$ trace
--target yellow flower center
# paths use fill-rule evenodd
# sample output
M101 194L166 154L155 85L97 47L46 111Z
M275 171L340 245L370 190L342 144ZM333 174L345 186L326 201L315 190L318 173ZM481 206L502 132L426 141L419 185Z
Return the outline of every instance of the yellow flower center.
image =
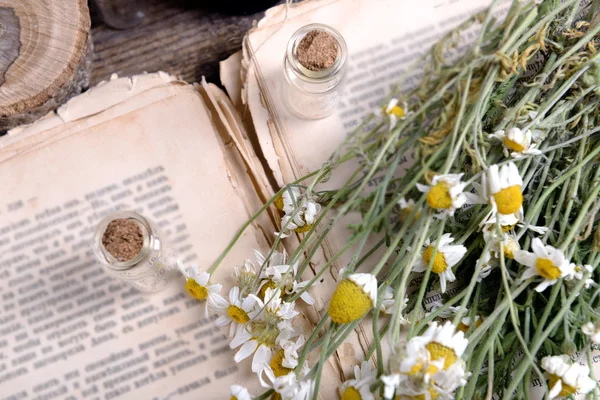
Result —
M445 182L439 182L431 188L427 195L427 202L431 208L438 209L447 209L452 207L452 198L449 192L449 188Z
M282 348L274 355L270 363L270 367L272 368L275 377L279 377L284 376L288 374L293 371L293 369L284 367L282 364L285 356L284 350Z
M408 373L408 375L414 376L420 373L433 375L434 374L438 372L438 368L434 365L429 363L427 367L424 371L424 367L422 363L416 363L411 369Z
M539 274L544 278L550 280L554 280L558 279L561 275L560 269L556 266L554 264L550 259L538 257L536 261L536 268Z
M360 393L357 389L352 386L348 386L345 390L341 397L341 400L362 400Z
M431 342L426 345L426 348L429 352L432 360L436 361L437 360L444 359L444 370L448 369L451 365L455 363L457 359L457 357L455 353L452 349L435 342Z
M239 399L235 396L233 396L229 399L232 400L237 400Z
M501 190L497 193L493 195L495 201L498 209L498 213L506 215L516 213L521 208L523 200L521 189L520 185L515 185Z
M271 395L271 399L269 400L282 400L282 396L279 393L275 392Z
M300 233L305 233L309 231L313 225L314 224L306 224L304 225L299 227L295 229L295 232Z
M401 118L405 116L405 113L402 107L401 107L397 105L393 107L388 111L387 108L387 106L383 108L384 113L385 113L388 115L394 115L399 118Z
M363 291L361 287L349 279L345 279L339 283L331 298L328 312L333 322L341 324L345 324L357 320L363 316L373 307L373 303L370 297Z
M227 313L230 318L235 322L239 324L247 323L250 319L250 318L246 312L238 306L230 305L227 309Z
M468 325L464 323L461 321L457 327L456 329L459 331L461 331L466 334L470 328L470 324ZM479 327L483 321L483 319L481 318L477 318L477 320L475 324L476 327Z
M208 296L208 289L205 287L199 284L192 278L188 278L185 287L189 294L194 298L201 301L206 300Z
M278 287L277 283L271 280L268 280L261 288L259 291L258 296L264 302L267 289L274 289ZM281 295L283 296L284 294L283 287L281 290Z
M517 224L513 224L511 225L502 225L501 228L502 232L506 233L507 232L514 229L516 225Z
M399 215L399 216L401 223L405 223L408 219L410 215L413 211L414 207L415 206L411 205L404 208L401 208ZM417 212L413 220L413 223L420 218L421 214L420 210L419 212Z
M423 394L418 394L420 395L408 396L405 395L401 398L405 399L420 400L425 400L429 399ZM431 386L428 390L430 397L428 398L432 400L437 399L439 395L436 390L432 387ZM396 400L400 400L400 395L396 395Z
M563 397L575 394L577 389L567 384L563 381L561 381L562 386L562 390L559 394L560 397ZM554 374L551 374L549 378L549 387L552 388L561 378Z
M441 274L446 270L448 266L444 256L439 250L436 254L433 262L432 271L437 274ZM429 245L423 253L423 260L426 265L430 264L434 249L433 245Z
M507 138L506 137L503 141L504 144L507 148L516 152L521 152L525 150L525 146L519 143Z
M277 209L283 211L284 207L284 203L283 196L279 196L275 201L274 203Z

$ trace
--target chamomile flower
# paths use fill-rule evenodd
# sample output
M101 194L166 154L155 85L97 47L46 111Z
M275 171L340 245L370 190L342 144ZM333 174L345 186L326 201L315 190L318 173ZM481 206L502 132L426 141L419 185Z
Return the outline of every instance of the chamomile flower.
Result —
M289 321L299 314L294 308L294 304L281 301L280 291L275 289L267 289L266 293L265 302L253 295L248 296L255 299L259 312L255 318L249 321L245 329L238 330L230 345L232 349L240 347L233 360L239 363L253 354L252 371L257 373L262 368L263 364L268 364L271 360L273 349L274 351L279 337L290 337L288 330L293 330Z
M497 222L503 232L508 232L514 230L516 227L525 228L539 234L543 234L547 233L549 229L548 227L531 225L523 221L523 213L521 212L510 214L505 214L491 213L481 222L480 226L485 230L493 230Z
M231 396L230 400L251 400L251 396L246 388L243 387L238 385L232 385L230 388L230 392Z
M534 289L539 292L544 291L547 287L553 285L561 278L567 277L572 271L573 266L567 260L563 252L549 245L544 245L542 241L538 238L534 238L532 242L532 247L533 253L522 250L518 250L514 252L514 259L521 264L529 267L522 275L523 280L536 276L541 276L544 280Z
M592 342L596 344L600 344L600 320L595 323L589 322L585 324L581 327L582 331L585 335L589 336Z
M278 342L282 349L282 359L281 363L282 367L293 369L298 365L298 360L299 356L298 352L305 342L305 339L303 335L299 335L295 342L287 339Z
M223 286L220 284L210 284L210 274L204 271L200 272L198 265L193 265L187 268L184 267L180 262L179 267L180 271L186 279L186 283L185 288L190 295L197 300L201 301L205 301L212 295L218 294Z
M403 120L407 114L407 106L406 102L402 102L402 105L399 105L399 101L397 98L393 98L388 102L389 103L380 109L378 113L389 118L389 129L392 130L395 126L399 120Z
M400 209L399 217L401 223L405 223L413 211L415 204L413 199L406 200L403 196L398 202ZM413 219L416 220L420 218L420 211L418 211Z
M442 235L439 241L439 246L435 255L433 257L436 243L431 241L428 238L425 244L425 248L422 254L414 268L414 272L425 272L432 261L432 271L439 276L442 293L446 292L446 282L453 282L456 278L451 269L458 264L466 253L467 249L461 245L450 245L454 240L449 233Z
M520 249L520 246L514 233L505 233L499 234L493 230L485 230L483 233L484 240L486 243L490 243L489 255L497 259L501 257L501 251L504 255L505 259L514 259L514 253Z
M341 396L341 400L374 400L374 396L370 389L371 385L376 382L377 372L368 361L363 361L359 367L358 365L354 366L354 370L355 378L344 382L340 388Z
M565 281L572 286L578 281L582 280L584 277L589 276L593 271L592 266L588 264L584 265L578 265L573 263L569 266L571 271L569 275L565 277ZM590 278L586 278L584 288L587 289L593 284L594 284L594 280Z
M300 201L302 196L301 191L298 187L292 186L288 186L281 196L275 200L275 204L278 209L287 213L291 213Z
M550 389L549 398L564 397L572 395L578 392L581 394L586 394L592 391L597 385L596 381L589 377L589 368L578 363L571 363L570 358L565 354L560 356L547 356L542 359L541 366L549 374L548 381L548 385Z
M516 158L520 157L523 155L536 155L541 154L541 151L535 148L537 146L532 141L532 134L531 130L526 130L524 133L520 128L514 127L505 132L504 130L498 130L489 137L494 137L502 141L505 156L511 155L511 157Z
M281 223L282 231L275 233L283 238L290 236L292 231L299 233L304 233L309 231L316 220L321 208L320 204L315 201L305 192L301 197L302 198L296 200L292 206L287 206L284 199L285 215L282 217Z
M281 288L286 294L291 294L299 292L310 282L309 280L300 282L295 281L298 273L298 262L291 265L285 264L285 251L283 254L283 264L275 265L272 262L265 270L264 277L268 278L273 283L272 287L276 286ZM300 296L302 300L311 305L314 304L314 298L305 290Z
M307 379L298 379L294 372L278 377L276 377L272 369L267 364L258 375L261 386L265 388L271 389L283 400L310 400L314 389L314 381Z
M392 315L393 311L396 301L392 287L387 286L385 290L384 295L380 307L380 312L387 315ZM402 307L403 310L405 308L408 302L408 298L405 298Z
M257 311L253 311L256 304L255 298L249 296L242 299L240 292L240 288L235 286L230 289L228 300L219 295L211 296L209 300L209 308L219 315L216 321L216 325L222 327L229 326L229 337L233 337L236 331L242 329L244 325L250 321L257 313Z
M427 194L426 200L429 206L434 209L439 211L441 215L447 215L452 216L456 210L463 206L467 201L467 197L464 193L466 184L461 182L462 174L448 174L446 175L438 175L433 178L431 186L424 185L417 183L418 190Z
M513 214L521 211L523 200L522 190L523 182L517 167L513 162L500 166L496 165L491 165L486 174L483 175L484 181L483 185L484 195L489 203L493 205L493 211L506 215Z
M331 298L328 310L330 316L333 322L341 324L346 324L359 319L372 309L377 299L377 278L371 274L365 273L356 273L348 276L339 283Z
M433 362L441 360L444 362L443 369L447 369L460 359L468 344L468 340L464 336L462 331L457 331L456 327L448 320L443 326L439 326L436 322L432 322L426 331L420 336L410 339L418 346L424 346L429 353L430 358Z
M233 277L237 279L238 286L240 289L240 293L242 296L246 296L252 292L257 276L254 264L250 259L245 259L243 266L234 266L234 272Z

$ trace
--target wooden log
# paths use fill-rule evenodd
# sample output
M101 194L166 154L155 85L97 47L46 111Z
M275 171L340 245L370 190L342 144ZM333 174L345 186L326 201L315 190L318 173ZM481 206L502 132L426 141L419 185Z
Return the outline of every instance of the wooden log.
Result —
M25 123L29 123L55 109L72 96L79 93L89 85L92 44L90 32L90 16L86 0L0 0L0 130L5 130Z

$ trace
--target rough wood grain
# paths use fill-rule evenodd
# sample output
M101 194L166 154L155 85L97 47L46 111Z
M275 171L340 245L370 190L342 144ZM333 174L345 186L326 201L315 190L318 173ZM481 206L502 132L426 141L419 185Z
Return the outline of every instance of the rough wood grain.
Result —
M86 55L90 53L89 38L90 19L86 0L0 0L0 47L3 55L0 59L0 129L6 129L19 124L31 122L61 104L69 97L87 86Z
M206 7L211 1L159 0L139 0L145 2L147 6L146 18L140 25L122 32L108 28L93 13L93 26L92 30L95 48L91 81L95 84L110 77L111 73L115 72L121 76L161 70L182 77L189 82L199 82L204 74L209 82L218 83L218 62L240 49L243 36L252 25L252 21L260 19L263 14L259 13L243 16L226 15L212 11Z

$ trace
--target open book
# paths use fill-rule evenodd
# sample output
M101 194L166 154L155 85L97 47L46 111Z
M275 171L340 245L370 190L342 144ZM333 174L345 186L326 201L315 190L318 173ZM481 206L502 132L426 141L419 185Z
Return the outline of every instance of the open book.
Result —
M281 186L319 167L349 131L378 106L406 68L443 33L489 3L485 0L426 0L408 3L395 0L312 0L288 7L275 7L248 35L243 55L235 55L222 65L223 82L231 98L213 84L190 85L162 73L110 80L68 102L55 113L30 126L15 129L0 139L0 292L0 399L36 398L43 399L226 399L232 383L248 386L254 394L261 393L247 363L236 365L225 334L204 313L204 305L185 295L182 281L155 295L141 294L108 276L94 259L90 241L95 226L106 214L130 208L158 223L185 261L209 268L237 231ZM285 45L294 30L313 21L335 26L345 37L350 52L350 70L338 112L324 120L310 121L294 118L278 98L283 81L282 64ZM272 211L253 223L213 276L227 288L231 287L233 266L252 256L254 249L267 249L279 227L279 216ZM325 367L320 397L332 400L340 383L350 377L350 367L360 361L369 345L369 327L359 328ZM342 260L315 290L316 304L303 312L305 323L312 324L324 314ZM346 233L341 225L312 262L323 262L345 243ZM418 68L403 81L404 89L417 84L420 74ZM499 14L508 7L509 0L500 1Z

